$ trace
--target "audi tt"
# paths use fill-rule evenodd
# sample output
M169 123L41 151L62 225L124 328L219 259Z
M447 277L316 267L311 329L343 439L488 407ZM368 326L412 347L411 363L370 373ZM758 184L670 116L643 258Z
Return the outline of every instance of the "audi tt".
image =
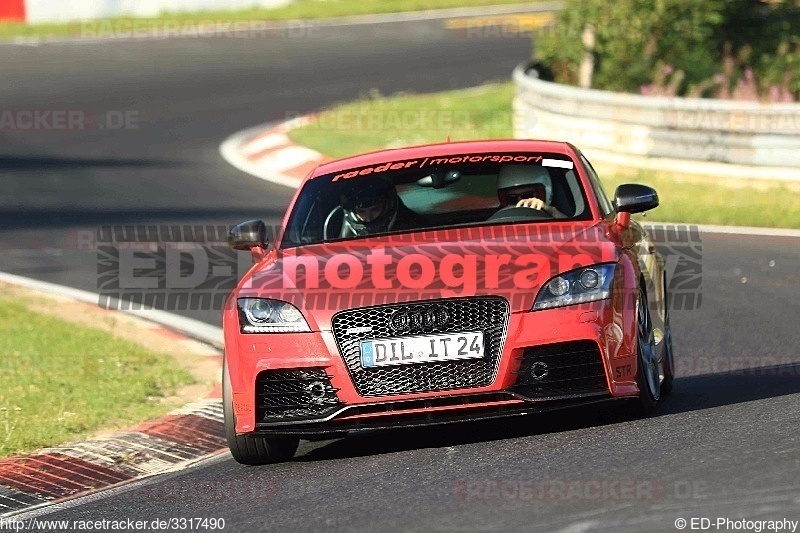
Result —
M517 417L563 407L610 401L625 402L644 415L653 413L663 396L671 392L674 368L664 261L644 227L630 216L657 207L658 195L650 186L621 184L609 198L589 160L574 146L564 142L509 140L447 143L374 152L319 165L305 178L287 209L282 225L274 230L258 219L231 228L227 241L234 250L249 250L255 263L228 298L223 318L225 341L223 392L226 436L234 459L251 466L292 459L300 438L321 438L364 430L449 423L493 417Z

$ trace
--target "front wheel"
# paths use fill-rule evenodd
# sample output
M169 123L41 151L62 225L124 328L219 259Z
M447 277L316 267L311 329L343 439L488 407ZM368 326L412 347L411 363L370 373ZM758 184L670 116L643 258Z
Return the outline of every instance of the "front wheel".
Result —
M640 392L636 404L638 413L645 416L651 415L656 411L661 395L661 387L662 365L657 354L654 332L644 288L640 288L636 306L637 326L637 367L636 382Z
M236 434L235 429L236 422L233 407L230 380L226 362L223 360L223 374L222 378L223 390L223 403L224 425L227 443L233 457L237 462L247 465L263 465L291 460L299 446L299 438L289 437L253 437Z

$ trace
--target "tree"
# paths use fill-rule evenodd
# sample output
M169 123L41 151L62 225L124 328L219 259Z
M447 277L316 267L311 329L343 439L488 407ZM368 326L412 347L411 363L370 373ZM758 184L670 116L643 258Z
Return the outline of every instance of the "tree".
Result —
M731 92L749 69L763 94L773 84L786 84L786 69L793 69L800 56L800 11L793 3L768 4L755 0L567 0L554 25L539 32L535 37L535 58L551 71L556 82L577 85L580 61L584 53L580 35L587 24L594 24L596 37L594 87L613 91L642 92L645 88L660 84L667 89L671 83L676 94L720 94L721 85L728 84L727 91ZM794 91L800 89L795 81L787 85Z

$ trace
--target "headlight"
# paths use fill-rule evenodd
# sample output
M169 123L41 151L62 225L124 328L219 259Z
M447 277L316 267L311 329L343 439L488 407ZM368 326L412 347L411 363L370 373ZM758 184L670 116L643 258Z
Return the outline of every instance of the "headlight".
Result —
M237 301L240 326L242 333L271 333L294 332L309 332L310 328L300 312L296 307L289 303L276 300L260 298L239 298Z
M560 274L551 279L541 288L533 306L533 310L545 309L583 303L610 298L611 288L614 274L615 264L599 264Z

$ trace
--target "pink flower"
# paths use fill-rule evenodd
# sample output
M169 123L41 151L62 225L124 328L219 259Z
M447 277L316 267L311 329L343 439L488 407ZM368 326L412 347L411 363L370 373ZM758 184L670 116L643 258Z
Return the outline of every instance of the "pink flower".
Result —
M768 90L768 101L772 103L781 101L781 89L776 85L771 85Z

